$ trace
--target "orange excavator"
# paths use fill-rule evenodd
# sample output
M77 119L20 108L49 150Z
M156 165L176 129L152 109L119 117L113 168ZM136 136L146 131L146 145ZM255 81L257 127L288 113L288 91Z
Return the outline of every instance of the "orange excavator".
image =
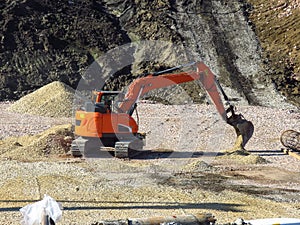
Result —
M71 151L74 156L96 157L100 155L102 147L111 149L115 157L120 158L128 158L130 150L141 150L144 145L145 135L138 132L138 125L132 116L137 106L138 101L147 93L152 90L183 83L199 80L202 85L210 97L220 115L226 123L234 127L237 135L235 148L245 149L244 147L253 134L254 128L252 123L248 121L240 114L236 114L234 110L234 106L229 103L229 99L225 93L216 77L206 65L202 62L195 62L188 64L179 66L169 69L138 77L130 84L126 93L119 91L94 91L92 101L85 104L85 106L76 111L75 135L79 137L72 142ZM170 73L183 68L193 66L195 70L176 73ZM222 98L226 103L227 109L225 109Z

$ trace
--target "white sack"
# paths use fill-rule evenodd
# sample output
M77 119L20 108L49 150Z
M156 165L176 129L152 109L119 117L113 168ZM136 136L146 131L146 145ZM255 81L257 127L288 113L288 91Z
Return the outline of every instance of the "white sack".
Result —
M62 215L61 207L60 203L57 203L54 199L47 195L44 195L44 196L43 200L27 205L24 207L20 209L20 211L23 215L23 219L21 223L23 225L40 225L40 224L42 220L42 216L44 212L56 223L57 222L61 219Z

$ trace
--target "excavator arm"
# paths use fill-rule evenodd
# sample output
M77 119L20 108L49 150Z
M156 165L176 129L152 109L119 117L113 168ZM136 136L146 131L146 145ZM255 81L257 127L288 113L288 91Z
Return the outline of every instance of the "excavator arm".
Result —
M233 106L229 102L229 100L216 77L208 67L202 62L198 62L176 67L161 72L150 74L145 77L139 78L132 82L128 89L127 93L124 100L120 106L121 111L125 112L130 115L133 113L137 101L150 91L156 89L192 81L199 80L207 93L224 121L233 126L237 134L237 138L234 149L244 149L244 147L253 134L254 128L252 123L248 121L240 114L236 114ZM191 66L196 65L196 71L190 71L178 73L168 73L170 72L187 66ZM220 93L222 94L224 99L228 104L228 108L225 109ZM228 116L229 112L231 116Z

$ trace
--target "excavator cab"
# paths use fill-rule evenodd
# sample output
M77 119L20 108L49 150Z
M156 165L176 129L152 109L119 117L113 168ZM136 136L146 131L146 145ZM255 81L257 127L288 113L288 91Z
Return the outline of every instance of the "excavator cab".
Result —
M93 91L92 94L91 99L95 112L103 113L107 113L116 112L116 107L113 107L119 103L116 102L119 102L118 97L119 96L121 92L119 91Z

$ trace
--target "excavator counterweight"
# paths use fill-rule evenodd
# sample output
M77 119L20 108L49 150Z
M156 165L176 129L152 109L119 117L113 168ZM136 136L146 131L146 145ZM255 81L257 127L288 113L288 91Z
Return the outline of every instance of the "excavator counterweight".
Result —
M217 110L225 122L234 127L237 137L234 149L243 151L246 144L252 136L254 129L253 124L245 119L241 114L236 114L233 107L229 102L229 100L216 77L206 65L202 62L194 62L189 64L180 66L150 74L136 79L130 84L126 93L124 94L118 91L95 91L93 100L77 111L75 117L76 117L75 134L80 137L73 141L71 148L73 155L83 155L87 157L93 157L98 154L101 148L110 148L114 149L114 156L121 158L128 158L130 150L139 150L143 148L145 135L138 132L138 125L132 116L139 100L147 93L152 90L187 82L194 81L199 81L211 99ZM195 65L196 69L190 71L177 73L170 73L176 70L186 67L190 67ZM223 101L226 101L227 109L224 106ZM221 98L220 92L224 96Z

